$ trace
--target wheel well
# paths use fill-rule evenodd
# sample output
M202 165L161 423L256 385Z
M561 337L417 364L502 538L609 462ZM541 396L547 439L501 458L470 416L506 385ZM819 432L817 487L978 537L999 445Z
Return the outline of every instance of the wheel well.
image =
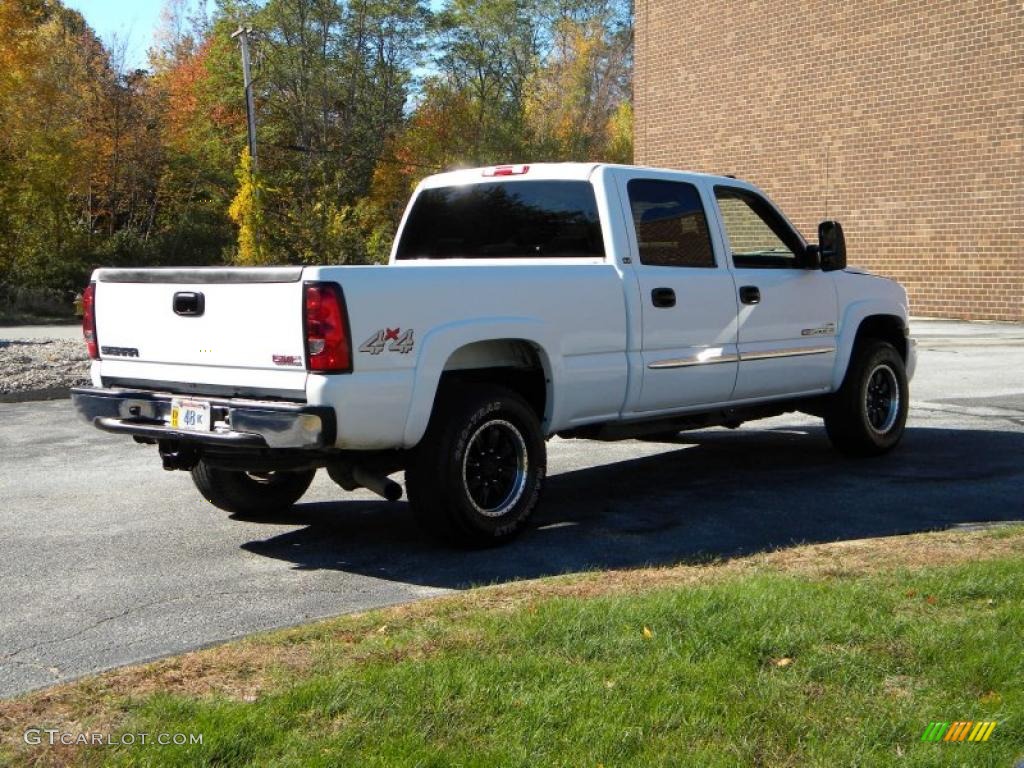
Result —
M893 345L906 362L907 356L907 338L903 319L897 316L889 315L875 315L864 318L858 328L855 340L855 346L862 344L867 339L875 339L888 342Z
M446 362L439 389L453 383L492 384L514 391L526 400L542 424L547 416L549 377L540 352L534 344L523 340L506 339L472 343L456 350Z

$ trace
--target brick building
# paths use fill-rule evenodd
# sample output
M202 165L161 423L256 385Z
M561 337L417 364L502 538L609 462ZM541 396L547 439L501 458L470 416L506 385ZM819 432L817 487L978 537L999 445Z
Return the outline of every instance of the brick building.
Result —
M851 262L898 279L908 287L915 315L1024 321L1024 4L1017 0L851 0L719 0L636 0L635 125L636 161L642 164L737 175L759 185L775 199L809 240L815 240L817 222L827 216L843 222Z

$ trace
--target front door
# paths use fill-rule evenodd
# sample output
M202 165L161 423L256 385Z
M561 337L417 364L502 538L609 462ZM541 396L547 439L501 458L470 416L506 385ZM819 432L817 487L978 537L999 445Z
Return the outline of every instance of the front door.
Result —
M622 198L628 201L631 223L633 263L641 294L643 373L641 391L631 410L638 413L652 413L726 401L731 397L737 372L736 323L737 299L733 279L722 259L716 256L702 192L693 183L655 178L636 172L622 178Z
M831 275L820 270L803 268L805 246L802 239L766 199L752 190L739 187L715 186L715 197L737 289L739 304L738 331L739 370L733 400L816 393L830 389L836 354L837 297Z

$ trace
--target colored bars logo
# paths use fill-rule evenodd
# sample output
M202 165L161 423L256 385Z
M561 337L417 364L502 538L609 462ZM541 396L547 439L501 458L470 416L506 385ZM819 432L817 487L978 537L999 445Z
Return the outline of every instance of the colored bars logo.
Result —
M955 741L960 742L964 741L975 742L987 741L991 735L997 723L993 721L958 721L951 724L947 722L931 722L926 728L920 740L928 742Z

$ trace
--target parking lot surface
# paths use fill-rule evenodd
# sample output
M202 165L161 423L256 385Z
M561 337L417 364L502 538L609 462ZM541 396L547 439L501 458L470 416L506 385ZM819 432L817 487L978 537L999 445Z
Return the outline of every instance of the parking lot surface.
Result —
M308 495L289 513L262 523L234 519L202 501L186 473L161 471L155 449L104 434L76 420L67 401L0 404L0 696L7 696L107 668L166 655L265 629L442 594L475 585L592 569L668 564L710 556L728 557L809 542L875 537L1024 517L1024 326L918 321L913 326L921 354L905 441L895 453L879 459L850 461L832 451L819 420L793 414L740 427L683 433L673 443L550 441L549 480L541 508L526 535L500 550L465 552L438 548L420 535L404 502L388 503L366 492L345 493L320 472Z

